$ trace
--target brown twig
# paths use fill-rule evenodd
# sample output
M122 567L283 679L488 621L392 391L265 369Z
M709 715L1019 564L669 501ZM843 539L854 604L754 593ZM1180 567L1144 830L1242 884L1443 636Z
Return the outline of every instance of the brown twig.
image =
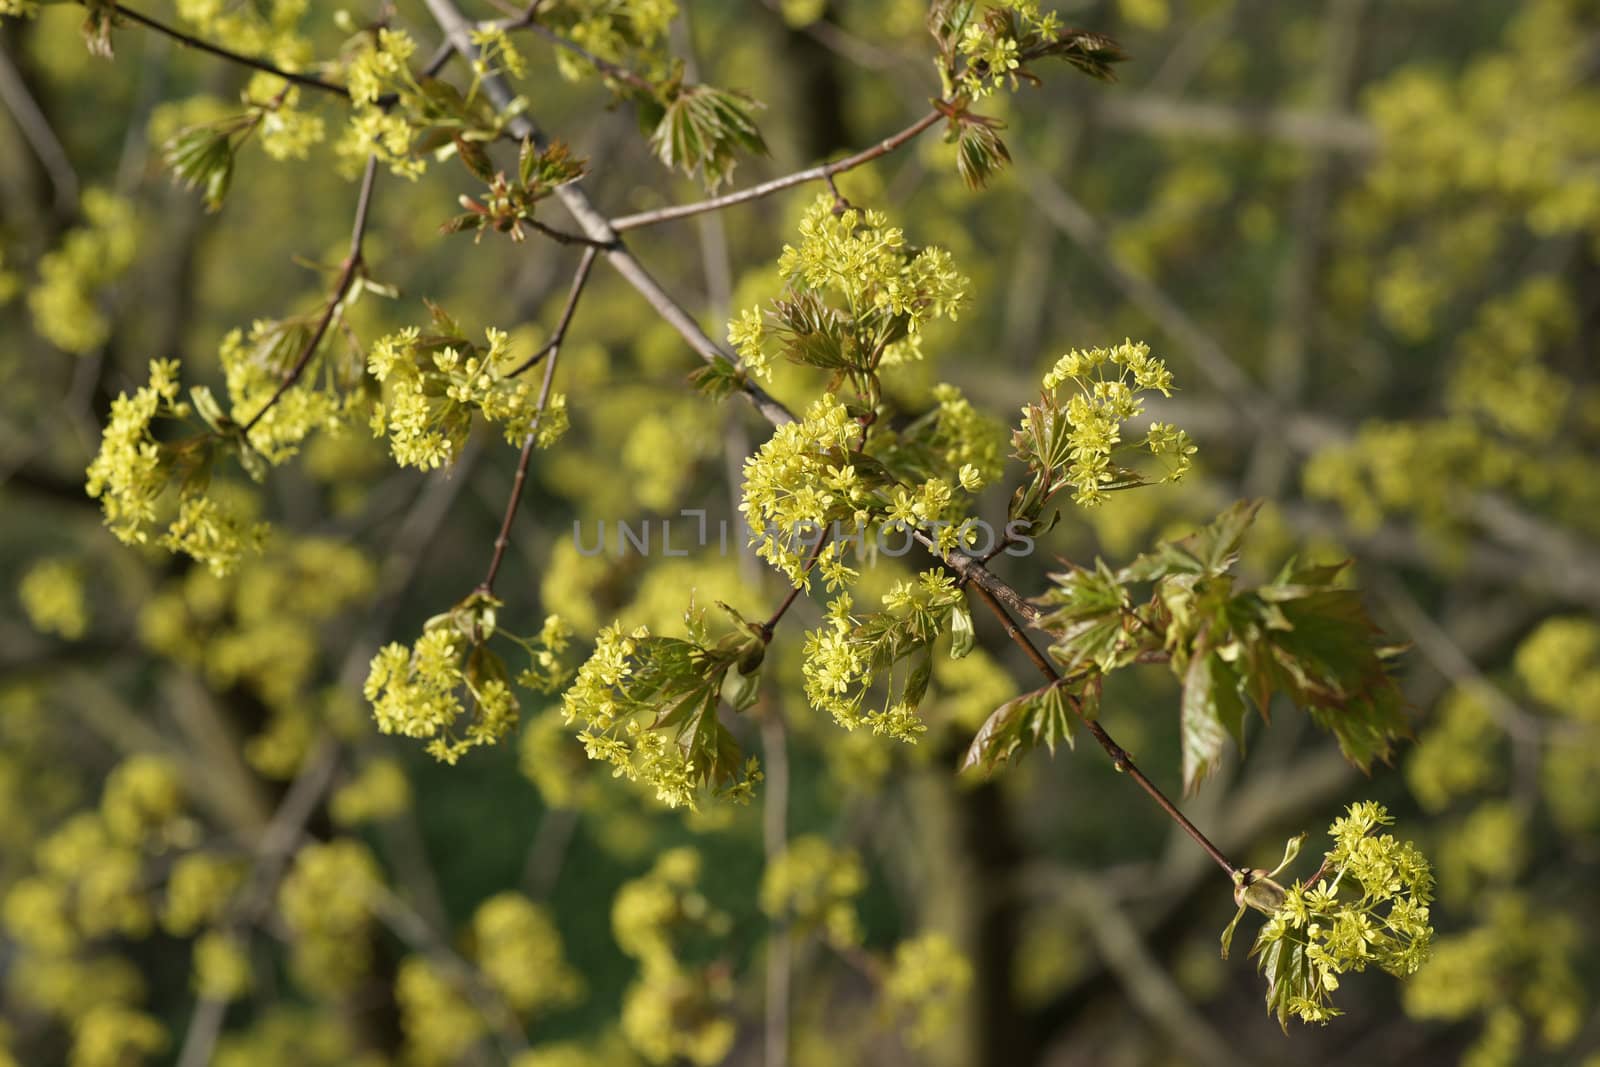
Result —
M1097 719L1084 715L1081 705L1074 699L1074 706L1088 731L1111 759L1117 770L1128 774L1164 811L1189 836L1231 877L1239 868L1190 821L1162 791L1136 766L1127 752L1109 734ZM1061 676L1010 616L1006 609L984 584L974 581L971 588L1002 624L1011 640L1021 648L1042 675L1052 682L1060 682Z
M344 87L311 75L284 70L267 61L239 53L191 35L118 3L112 6L117 14L172 39L180 44L283 79L309 88L313 88L349 99L349 93Z
M814 181L831 181L834 177L889 154L934 125L948 114L937 106L915 122L883 141L846 158L782 176L746 189L688 204L678 205L611 219L610 226L616 233L696 215L763 198L788 188Z
M561 244L587 247L591 249L600 250L613 247L616 243L615 239L609 240L596 240L583 235L575 234L549 226L533 218L526 218L522 221L536 231Z
M260 410L243 425L242 431L246 436L301 377L309 364L345 298L353 285L362 265L362 248L369 217L371 198L377 167L377 156L369 156L360 188L348 255L343 262L331 296L311 335L277 389Z
M575 312L579 298L588 280L597 249L589 246L583 254L566 303L551 339L542 350L512 373L519 373L548 354L532 427L524 442L500 529L494 543L494 550L488 570L479 588L486 593L491 593L510 541L510 531L521 500L532 454L536 446L540 421L546 409L562 342Z

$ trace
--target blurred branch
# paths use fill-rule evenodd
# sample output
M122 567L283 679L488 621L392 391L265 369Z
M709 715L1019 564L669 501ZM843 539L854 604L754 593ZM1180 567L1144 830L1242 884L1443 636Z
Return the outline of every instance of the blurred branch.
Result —
M299 843L306 826L331 783L338 764L339 746L331 737L324 735L306 760L255 845L255 858L246 887L226 925L236 928L255 922L269 909L287 863ZM227 1001L201 997L192 1015L177 1060L177 1067L204 1067L210 1062L221 1031L227 1007Z
M1063 883L1060 899L1076 912L1083 929L1089 934L1104 965L1116 977L1129 1001L1157 1028L1164 1032L1172 1047L1183 1051L1185 1060L1221 1067L1244 1067L1253 1062L1237 1044L1226 1040L1192 1004L1164 967L1146 947L1141 932L1113 896L1094 877L1068 876Z
M682 338L707 362L723 361L735 365L737 361L710 339L695 321L671 296L667 294L618 238L616 230L594 206L576 182L557 187L555 194L590 240L605 244L605 258ZM425 0L431 13L459 54L472 61L479 52L472 41L472 27L452 0ZM778 424L795 421L787 409L754 383L746 382L742 391L768 420ZM506 125L517 138L529 140L542 149L548 142L526 113L518 113ZM503 79L493 73L482 80L487 97L502 111L510 106L515 96Z
M70 214L76 207L81 183L67 153L47 118L30 91L25 80L5 48L0 48L0 99L31 148L50 181L54 191L56 210L63 215Z
M1266 406L1260 387L1241 370L1220 346L1166 292L1130 267L1111 245L1106 234L1088 211L1056 182L1031 164L1016 147L1012 149L1017 172L1030 197L1045 218L1088 254L1088 258L1139 308L1152 317L1161 329L1186 350L1200 371L1247 420L1258 425L1264 421Z
M1151 94L1105 94L1097 98L1091 115L1102 124L1180 139L1237 140L1256 136L1296 145L1365 156L1376 154L1381 144L1376 130L1363 119L1343 114L1287 109L1261 108L1189 101Z
M1308 150L1307 169L1295 184L1290 211L1290 225L1296 239L1289 246L1286 265L1279 273L1274 320L1264 352L1264 368L1268 388L1281 410L1299 407L1307 384L1308 330L1315 317L1317 286L1323 255L1334 173L1325 151ZM1322 22L1318 66L1312 79L1315 105L1329 109L1343 105L1353 86L1367 0L1328 0ZM1253 451L1245 480L1251 496L1277 496L1289 467L1289 454L1262 434Z
M765 699L760 725L764 762L765 786L762 797L763 855L768 866L772 865L788 846L789 764L787 730L772 696ZM767 946L764 1030L764 1067L787 1067L789 1060L793 939L786 922L774 918L770 923L769 941Z

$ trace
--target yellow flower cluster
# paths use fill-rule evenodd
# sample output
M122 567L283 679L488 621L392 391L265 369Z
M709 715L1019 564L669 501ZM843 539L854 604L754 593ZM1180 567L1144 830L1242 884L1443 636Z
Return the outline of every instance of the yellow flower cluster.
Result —
M902 1022L907 1043L915 1048L925 1048L940 1038L955 1021L955 1014L972 982L972 969L969 961L943 933L929 933L897 945L891 968L884 981L883 992L886 1003Z
M745 464L741 507L759 556L783 572L796 587L810 588L806 564L817 537L827 535L836 521L853 529L869 522L874 496L847 457L864 432L836 397L827 393L811 405L802 421L781 426ZM846 454L834 462L827 458L830 453Z
M355 839L342 838L303 847L295 855L294 862L279 888L278 907L293 937L291 967L301 986L315 993L338 994L349 990L368 969L372 947L368 927L371 920L374 897L382 883L377 863L366 846Z
M462 993L459 981L443 973L440 967L426 957L413 955L401 960L395 979L394 990L407 1052L406 1062L422 1067L447 1067L458 1062L485 1032L483 1017Z
M830 712L837 723L851 731L866 724L873 732L913 743L927 727L917 712L932 676L932 643L947 629L959 631L960 643L952 645L952 655L963 655L971 646L971 623L959 589L947 574L932 570L921 573L917 582L901 581L882 597L884 611L859 617L852 613L853 601L847 593L833 599L822 627L806 633L803 671L807 698L815 708ZM898 684L885 684L882 707L865 708L864 703L880 673L889 674L903 661L909 661Z
M343 370L332 367L330 357L318 357L322 366L310 365L299 383L279 396L278 392L304 338L298 331L285 331L282 323L257 321L247 335L239 329L228 331L220 344L219 359L225 375L233 422L242 426L258 416L250 432L250 445L274 466L296 455L300 443L316 429L338 432L348 424L356 408L362 404L360 367Z
M519 446L530 433L536 433L538 447L549 448L565 433L568 425L565 395L552 393L542 414L536 406L536 389L525 380L506 376L509 360L509 335L490 327L486 332L488 347L481 349L463 342L439 345L412 326L378 341L369 358L369 372L386 387L386 399L373 409L371 424L374 436L388 435L396 463L430 470L453 462L466 442L474 410L490 421L500 423L507 441Z
M188 936L222 919L236 891L244 882L247 868L241 861L212 853L196 851L187 853L176 860L167 878L165 904L161 917L161 927L174 936Z
M401 108L385 110L378 102L387 92L420 99L424 92L410 72L408 61L416 50L416 43L406 32L385 27L364 39L362 48L351 59L346 72L346 83L353 105L350 121L338 146L338 152L344 159L355 161L375 156L396 175L415 181L426 169L425 159L413 155L412 148L416 131Z
M490 983L518 1014L524 1016L573 1004L584 995L583 977L570 966L564 955L561 934L548 910L516 892L503 892L484 901L475 912L472 922L476 961Z
M549 17L554 26L588 53L611 63L636 68L643 66L652 74L665 67L666 58L661 47L678 12L676 0L631 0L626 4L618 4L611 0L570 0L551 10ZM555 54L557 71L567 81L580 81L597 74L595 66L580 54L568 49L558 49ZM622 88L607 77L608 84Z
M1120 465L1116 459L1128 446L1122 440L1122 424L1143 414L1142 392L1171 393L1172 378L1163 361L1150 355L1149 345L1126 340L1118 346L1071 351L1061 357L1042 379L1045 393L1039 404L1024 406L1020 429L1013 437L1018 456L1029 463L1046 484L1042 491L1045 499L1064 488L1072 488L1075 503L1091 507L1103 501L1107 490L1145 483L1143 476ZM1195 449L1185 431L1154 421L1143 439L1132 447L1155 456L1164 470L1160 481L1178 481L1188 472ZM1070 385L1074 390L1062 406L1056 394L1061 387Z
M862 933L854 901L866 888L866 876L859 857L853 850L836 848L824 838L814 835L805 835L791 840L782 854L770 861L763 875L759 895L762 910L770 917L792 923L801 931L820 930L831 943L842 947L860 944Z
M497 742L514 728L519 713L516 698L503 678L490 678L470 682L462 664L469 644L456 630L442 626L425 631L411 649L393 642L374 656L364 690L381 732L428 740L427 752L443 762L454 764L469 748ZM463 689L472 697L476 711L463 736L454 732L459 720L468 713L459 694Z
M785 246L777 267L786 289L766 307L744 309L728 325L728 336L747 371L763 379L771 376L769 342L791 362L847 374L868 407L877 406L879 369L921 357L922 326L941 317L954 320L967 295L969 281L954 269L949 253L939 247L909 250L902 229L890 227L881 211L848 209L835 215L833 198L821 194L806 211L799 224L800 243Z
M253 984L253 976L249 957L238 937L212 930L196 940L193 947L193 967L196 992L203 998L225 1002L238 999L248 993Z
M279 77L262 72L253 76L242 96L248 107L260 109L261 119L258 134L263 151L271 158L278 161L302 161L308 158L311 148L325 140L326 128L323 118L300 109L302 90Z
M312 42L295 32L310 5L310 0L274 0L270 3L239 5L222 0L177 0L178 15L207 38L244 54L265 57L282 69L302 70L313 56Z
M589 758L611 764L615 775L653 787L658 799L670 807L696 808L699 785L708 779L709 767L697 767L691 758L693 746L680 746L668 731L653 729L665 695L655 687L649 687L645 700L630 694L630 687L652 642L662 642L642 626L626 634L616 622L599 633L593 653L579 669L573 683L563 695L562 715L566 724L581 723L579 737ZM747 799L760 775L753 757L738 776L724 787L725 794L736 800ZM706 687L694 698L695 713L715 718L717 691ZM683 672L672 680L674 685L694 689L704 683L694 664L685 661ZM688 646L688 642L672 641L673 645Z
M75 640L84 634L88 626L88 612L81 575L74 564L65 559L43 559L29 567L18 585L18 597L30 623L41 633L54 633L68 640Z
M1375 966L1399 978L1415 974L1427 957L1433 932L1429 923L1434 881L1429 863L1413 845L1377 831L1394 821L1383 806L1373 802L1354 803L1328 830L1335 846L1324 857L1323 878L1308 884L1296 882L1284 890L1266 877L1243 889L1240 901L1269 913L1252 950L1268 980L1267 1007L1286 1028L1290 1015L1307 1022L1326 1022L1340 1013L1329 1002L1342 974ZM1285 861L1299 848L1293 841Z
M178 399L178 363L174 360L155 360L150 363L150 382L130 396L123 392L114 400L99 451L87 470L87 494L100 499L108 528L125 544L144 544L158 521L158 506L173 480L178 480L177 510L159 542L170 551L187 553L220 576L231 572L246 552L260 549L268 528L250 519L254 499L218 490L207 496L209 466L220 443L212 437L191 438L164 444L151 431L156 418L180 419L190 414L190 405Z
M688 937L722 937L730 927L729 916L713 908L697 888L701 867L699 854L689 848L664 851L649 874L623 885L613 900L612 921L614 935L622 951L640 962L640 977L625 991L620 1028L630 1045L650 1063L665 1064L681 1059L700 1066L721 1062L731 1048L737 1029L731 1014L733 992L728 969L714 964L693 964L681 958L679 944Z
M139 240L139 228L133 204L101 189L86 189L80 202L85 224L68 231L57 248L44 255L38 263L39 280L27 297L35 328L41 336L61 350L77 355L87 355L99 349L109 337L110 324L98 303L98 292L121 275L132 264Z
M369 761L354 778L337 789L330 799L329 810L333 821L344 828L388 820L410 809L412 799L410 781L401 765L393 759L380 758Z

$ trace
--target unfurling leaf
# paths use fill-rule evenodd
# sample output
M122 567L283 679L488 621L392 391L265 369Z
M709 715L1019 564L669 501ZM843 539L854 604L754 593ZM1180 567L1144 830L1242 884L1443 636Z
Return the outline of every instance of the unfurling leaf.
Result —
M1064 684L1058 682L1012 699L995 710L982 725L969 745L959 769L963 772L980 768L986 773L992 773L1003 763L1043 744L1053 755L1057 744L1064 741L1070 748L1074 740L1074 717L1070 695Z
M765 155L768 148L752 116L759 104L745 94L704 85L670 85L663 91L659 104L660 116L651 135L651 146L663 164L692 178L697 172L708 190L713 190L730 177L737 161L737 152Z
M957 139L957 162L958 172L967 187L975 190L985 187L992 177L1011 163L1010 152L996 131L997 122L970 115L968 121L963 121Z

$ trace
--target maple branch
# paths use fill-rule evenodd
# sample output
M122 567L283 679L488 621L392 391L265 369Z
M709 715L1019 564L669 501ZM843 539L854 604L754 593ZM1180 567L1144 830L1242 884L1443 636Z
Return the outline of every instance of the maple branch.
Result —
M518 374L548 355L532 426L524 442L500 529L494 543L494 551L487 573L479 588L484 592L491 594L510 539L510 531L521 501L532 454L536 446L540 422L547 406L561 346L589 277L597 249L590 247L585 249L574 277L567 301L550 341L537 353L511 374Z
M277 76L295 84L340 96L349 99L348 89L315 76L284 70L267 61L239 53L196 37L116 2L112 7L118 15L172 39L180 44L256 70Z
M881 142L844 159L799 171L738 191L692 203L672 206L612 219L609 224L614 231L619 232L692 216L763 198L788 188L814 181L827 181L831 184L834 177L891 153L947 116L947 112L936 107L910 125Z
M248 438L249 433L304 373L356 278L362 263L362 248L369 217L371 198L377 167L377 156L369 156L360 188L348 255L343 262L331 296L311 335L277 389L260 410L243 425L242 432Z
M1231 878L1240 869L1188 819L1166 795L1136 766L1127 751L1116 742L1097 719L1085 715L1080 702L1069 694L1075 710L1089 732L1111 759L1116 769L1129 775L1187 835L1191 837ZM973 590L1002 624L1011 640L1021 648L1043 676L1053 683L1061 681L1060 674L1011 617L999 600L986 585L975 581L972 585Z

